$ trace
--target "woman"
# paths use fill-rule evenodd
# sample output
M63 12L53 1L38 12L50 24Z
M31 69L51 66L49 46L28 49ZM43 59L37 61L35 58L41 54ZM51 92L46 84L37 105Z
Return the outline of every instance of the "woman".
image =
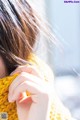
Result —
M0 86L0 100L2 100L0 106L1 106L0 111L1 112L7 112L9 120L56 120L54 119L60 120L65 119L69 119L71 120L71 116L70 114L62 104L55 93L55 91L53 87L53 78L54 80L53 74L51 70L48 65L41 61L38 57L33 54L34 46L38 39L39 33L41 32L48 36L49 33L47 32L42 23L37 16L36 13L29 3L25 0L0 0L0 69L0 79L1 77ZM17 109L17 117L14 113L16 112L15 105ZM44 80L44 74L45 74L47 83ZM10 84L9 88L9 92L6 88ZM51 108L52 103L51 102L53 99L53 108ZM26 95L26 91L28 92L29 96ZM4 103L4 97L7 96L5 99L6 100ZM13 80L11 83L9 82ZM1 94L1 90L3 90L2 92ZM4 87L1 86L5 85L4 86ZM2 89L5 88L4 90ZM1 97L4 96L3 98ZM7 100L8 97L8 102ZM52 109L53 111L50 110Z

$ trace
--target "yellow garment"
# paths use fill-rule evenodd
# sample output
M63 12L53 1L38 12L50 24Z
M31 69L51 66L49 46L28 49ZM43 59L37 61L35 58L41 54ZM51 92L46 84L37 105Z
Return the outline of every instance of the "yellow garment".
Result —
M16 108L16 104L15 102L11 103L8 102L8 89L13 80L19 75L17 74L13 74L15 75L5 77L1 79L0 80L0 113L3 112L7 112L8 114L8 120L18 120L18 117ZM53 96L53 98L50 109L50 120L71 120L71 116L69 112L62 104L58 98L55 94L51 95ZM28 59L28 61L29 61L35 66L36 66L41 73L44 77L45 82L46 81L49 81L50 79L50 83L53 76L54 77L52 72L49 66L46 64L39 58L34 54L31 54ZM28 97L30 94L28 91L27 93ZM5 119L0 119L1 120L7 120Z

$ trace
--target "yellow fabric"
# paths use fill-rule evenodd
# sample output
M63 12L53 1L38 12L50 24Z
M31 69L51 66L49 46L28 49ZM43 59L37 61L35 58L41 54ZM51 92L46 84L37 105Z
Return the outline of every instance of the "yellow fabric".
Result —
M8 114L8 120L18 120L18 117L16 108L16 104L15 102L11 103L8 102L8 91L9 91L8 89L13 80L19 75L17 74L13 74L15 75L5 77L1 79L0 80L0 113L3 112L7 112ZM69 112L62 104L59 100L57 96L55 94L51 95L53 96L53 98L50 109L50 120L71 120L71 116ZM45 63L39 58L34 54L31 54L28 59L28 61L29 61L38 68L38 69L44 77L44 80L47 81L52 80L49 78L54 77L52 72L48 65ZM27 93L28 97L30 94L28 91ZM3 120L7 120L5 119L0 119Z

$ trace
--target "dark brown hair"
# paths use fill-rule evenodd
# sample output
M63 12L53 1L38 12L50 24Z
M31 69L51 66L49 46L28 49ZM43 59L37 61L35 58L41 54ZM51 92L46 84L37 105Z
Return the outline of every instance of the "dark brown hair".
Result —
M53 34L51 37L51 33L48 31L47 26L45 28L43 21L41 23L41 18L39 18L32 6L26 1L28 0L0 0L0 54L2 57L7 68L9 75L18 65L22 65L27 63L27 61L26 61L31 52L33 52L34 46L37 40L38 40L37 38L40 32L41 32L46 36L51 39L55 38L54 37Z
M27 1L25 0L0 0L0 54L2 57L6 66L7 66L8 72L10 73L19 65L27 63L23 60L27 60L27 58L29 55L33 50L34 45L36 41L37 36L39 33L39 31L37 27L36 26L40 27L39 26L38 23L35 17L35 15L31 7Z

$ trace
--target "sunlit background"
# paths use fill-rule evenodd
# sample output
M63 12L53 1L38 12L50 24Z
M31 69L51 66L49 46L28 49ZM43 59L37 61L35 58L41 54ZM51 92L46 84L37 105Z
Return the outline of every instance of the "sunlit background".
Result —
M37 54L49 64L53 71L56 77L55 78L55 88L60 98L66 107L68 107L72 114L72 116L78 120L80 120L80 3L64 3L64 1L62 0L39 0L36 2L35 0L31 0L36 4L36 10L37 8L45 20L49 20L48 21L51 25L52 31L58 40L59 41L56 41L57 46L53 44L51 44L51 46L48 44L44 37L41 38L41 41L38 48Z

